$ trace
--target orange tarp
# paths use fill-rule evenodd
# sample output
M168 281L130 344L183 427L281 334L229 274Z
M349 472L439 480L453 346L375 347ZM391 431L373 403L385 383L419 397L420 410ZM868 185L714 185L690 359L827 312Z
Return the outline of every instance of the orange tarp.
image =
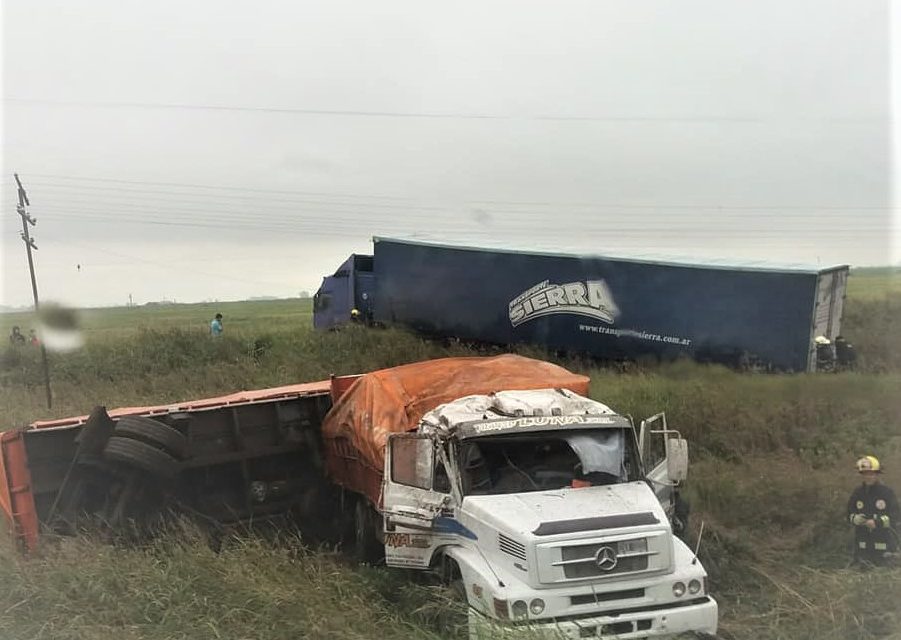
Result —
M471 357L438 359L376 371L362 376L344 393L325 417L322 432L326 440L347 439L369 467L383 469L385 447L389 434L415 429L424 414L442 404L470 395L480 395L505 390L521 390L551 388L565 388L582 395L588 395L589 378L572 373L560 366L511 354L487 358Z

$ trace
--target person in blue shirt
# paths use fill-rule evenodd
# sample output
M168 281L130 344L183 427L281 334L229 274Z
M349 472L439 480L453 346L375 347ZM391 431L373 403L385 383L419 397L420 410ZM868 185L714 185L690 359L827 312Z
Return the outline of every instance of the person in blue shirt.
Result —
M223 330L222 317L223 319L222 313L217 313L214 318L210 323L210 335L213 337L218 337L222 334Z

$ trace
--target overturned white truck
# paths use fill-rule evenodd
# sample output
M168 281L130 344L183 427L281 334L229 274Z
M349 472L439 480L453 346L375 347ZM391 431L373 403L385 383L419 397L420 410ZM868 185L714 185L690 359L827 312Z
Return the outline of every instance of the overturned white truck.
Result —
M632 639L671 636L683 632L716 633L718 604L709 596L705 570L690 549L672 531L681 525L677 486L686 476L688 448L660 414L642 423L638 434L629 419L588 398L589 379L552 364L511 355L490 358L450 358L405 365L361 375L152 407L97 408L89 415L42 422L0 433L0 506L14 538L29 552L40 548L40 531L78 532L85 523L124 524L130 531L145 519L151 531L158 515L175 511L189 515L213 528L291 513L305 533L321 525L335 533L345 521L355 550L363 556L383 555L389 566L436 572L467 607L463 629L476 638L482 628L496 626L515 634L526 626L552 637Z
M630 420L566 387L528 388L564 375L585 394L588 380L548 364L506 356L481 363L480 375L473 375L472 364L435 361L373 381L359 380L325 418L325 441L341 433L357 435L355 446L342 445L343 457L330 450L330 476L365 497L355 505L357 544L365 548L367 536L379 538L388 566L437 571L469 608L468 625L473 638L486 626L522 627L570 638L657 638L688 632L714 634L717 627L717 604L709 594L705 570L692 551L672 532L678 485L687 473L687 445L677 432L667 428L663 414L643 422L638 435ZM376 450L385 442L382 482L350 469L366 459L367 442ZM435 406L436 401L463 389L498 389L498 383L512 389L464 396ZM434 408L417 420L414 432L401 427L399 421L414 419L431 404ZM386 410L379 402L387 397L398 406Z

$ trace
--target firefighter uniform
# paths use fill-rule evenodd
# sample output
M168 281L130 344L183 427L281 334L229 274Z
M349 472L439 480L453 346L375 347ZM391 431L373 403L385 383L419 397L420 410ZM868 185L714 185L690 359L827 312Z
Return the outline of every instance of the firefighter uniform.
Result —
M849 499L847 510L849 522L855 527L854 556L855 560L883 565L886 559L885 554L898 551L898 525L901 520L897 498L890 488L880 483L870 484L865 483L856 488ZM873 520L876 526L871 529L865 524L869 520Z

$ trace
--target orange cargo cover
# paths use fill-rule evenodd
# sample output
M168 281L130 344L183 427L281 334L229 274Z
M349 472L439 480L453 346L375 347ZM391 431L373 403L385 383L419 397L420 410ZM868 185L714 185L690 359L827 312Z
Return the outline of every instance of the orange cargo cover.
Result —
M504 390L521 390L551 388L565 388L582 395L588 394L590 380L554 364L510 354L493 357L469 357L438 359L381 370L360 376L336 402L325 418L321 432L325 441L329 474L337 483L367 495L374 504L378 503L385 448L389 434L414 430L424 414L440 405L469 395L486 394Z

